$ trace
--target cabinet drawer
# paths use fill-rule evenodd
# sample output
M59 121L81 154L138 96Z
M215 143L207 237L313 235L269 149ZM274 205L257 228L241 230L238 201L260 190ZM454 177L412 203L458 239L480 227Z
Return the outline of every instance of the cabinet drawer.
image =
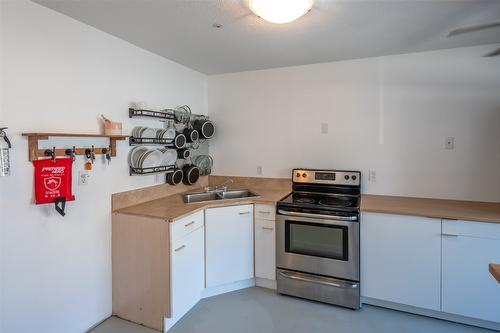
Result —
M470 221L456 220L443 220L442 228L444 236L458 236L456 235L481 238L494 239L500 240L500 224Z
M272 205L255 204L255 219L275 220L275 207L276 206Z
M181 238L204 225L204 210L197 212L185 217L171 223L171 238L173 242Z

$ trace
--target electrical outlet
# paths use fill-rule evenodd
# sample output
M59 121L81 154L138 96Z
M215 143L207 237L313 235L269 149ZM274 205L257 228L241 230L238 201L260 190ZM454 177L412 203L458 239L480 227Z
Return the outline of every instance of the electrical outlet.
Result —
M83 171L79 171L79 178L78 176L79 182L79 186L84 186L88 185L88 183L90 178L90 174L88 171L84 170Z
M368 176L368 180L371 182L376 182L376 176L377 178L376 171L374 170L369 170Z
M262 175L263 173L263 167L261 166L257 166L257 175Z
M328 134L329 130L328 127L328 123L322 123L321 126L321 134Z
M452 150L454 149L454 139L456 138L452 137L447 137L445 140L445 149Z

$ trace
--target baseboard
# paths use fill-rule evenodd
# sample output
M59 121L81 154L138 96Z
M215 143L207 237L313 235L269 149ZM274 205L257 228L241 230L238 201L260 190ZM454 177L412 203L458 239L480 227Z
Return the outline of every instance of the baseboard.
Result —
M255 278L255 285L259 287L276 290L277 289L276 280L272 280L263 278Z
M95 328L100 325L105 321L114 316L115 315L111 314L109 315L103 319L94 324L89 328L84 332L87 333L94 329Z
M205 298L214 296L241 289L247 288L255 286L255 278L251 278L249 279L243 280L223 285L204 289L202 293L201 298Z
M380 300L368 297L362 297L361 300L362 303L396 310L439 319L469 325L493 330L500 331L500 323L477 319L443 312L415 307L387 301Z

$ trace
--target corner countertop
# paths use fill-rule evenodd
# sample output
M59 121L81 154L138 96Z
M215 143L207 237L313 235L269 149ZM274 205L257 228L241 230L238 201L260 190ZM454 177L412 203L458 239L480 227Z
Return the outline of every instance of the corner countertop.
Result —
M253 186L248 188L258 194L260 197L236 199L218 200L215 202L191 203L185 203L183 200L183 194L188 192L180 193L172 195L159 199L132 206L120 209L114 212L117 213L127 214L164 219L170 222L183 217L200 210L217 207L226 206L257 203L258 204L266 204L273 205L292 191L288 188L284 189L270 189L265 187ZM191 191L188 193L203 191L202 187Z
M500 203L451 200L375 195L363 195L361 202L361 212L369 212L415 216L420 216L434 218L452 219L494 223L500 223ZM224 206L259 203L272 205L291 192L291 188L287 186L272 188L262 183L256 183L245 187L259 194L258 198L250 198L219 200L215 202L193 203L184 203L183 196L185 192L171 195L158 199L116 210L115 213L128 214L163 219L171 222L202 209ZM188 192L202 191L201 187Z

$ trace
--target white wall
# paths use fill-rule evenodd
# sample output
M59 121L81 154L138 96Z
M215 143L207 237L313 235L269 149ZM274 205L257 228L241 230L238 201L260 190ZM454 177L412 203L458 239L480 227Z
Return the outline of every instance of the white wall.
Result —
M479 57L495 47L491 45L321 64L228 74L209 77L209 113L218 126L218 134L211 144L211 152L215 161L215 174L224 175L256 176L257 165L263 166L263 177L289 177L292 167L362 170L364 193L494 201L500 201L500 59ZM455 136L455 150L444 150L445 137ZM368 170L375 170L377 174L376 182L367 182ZM321 123L329 123L329 134L321 134Z
M29 332L63 333L82 332L111 314L111 212L110 202L112 193L151 185L164 179L159 177L129 177L126 159L129 147L125 141L118 144L118 155L109 166L98 160L87 187L74 186L75 202L67 203L67 217L59 217L52 206L36 206L32 204L33 180L33 166L28 160L27 139L19 135L26 131L100 131L96 117L102 113L115 120L123 122L125 134L136 124L157 124L151 121L128 120L127 109L130 101L145 101L154 108L189 104L196 113L207 113L207 80L206 76L160 57L34 3L22 1L10 2L1 1L2 91L0 125L9 126L9 133L14 147L11 151L12 163L12 176L0 179L0 209L2 256L0 270L3 276L0 286L2 327L4 333ZM69 144L104 144L106 141L68 140ZM72 169L76 173L83 168L83 160L79 158Z

